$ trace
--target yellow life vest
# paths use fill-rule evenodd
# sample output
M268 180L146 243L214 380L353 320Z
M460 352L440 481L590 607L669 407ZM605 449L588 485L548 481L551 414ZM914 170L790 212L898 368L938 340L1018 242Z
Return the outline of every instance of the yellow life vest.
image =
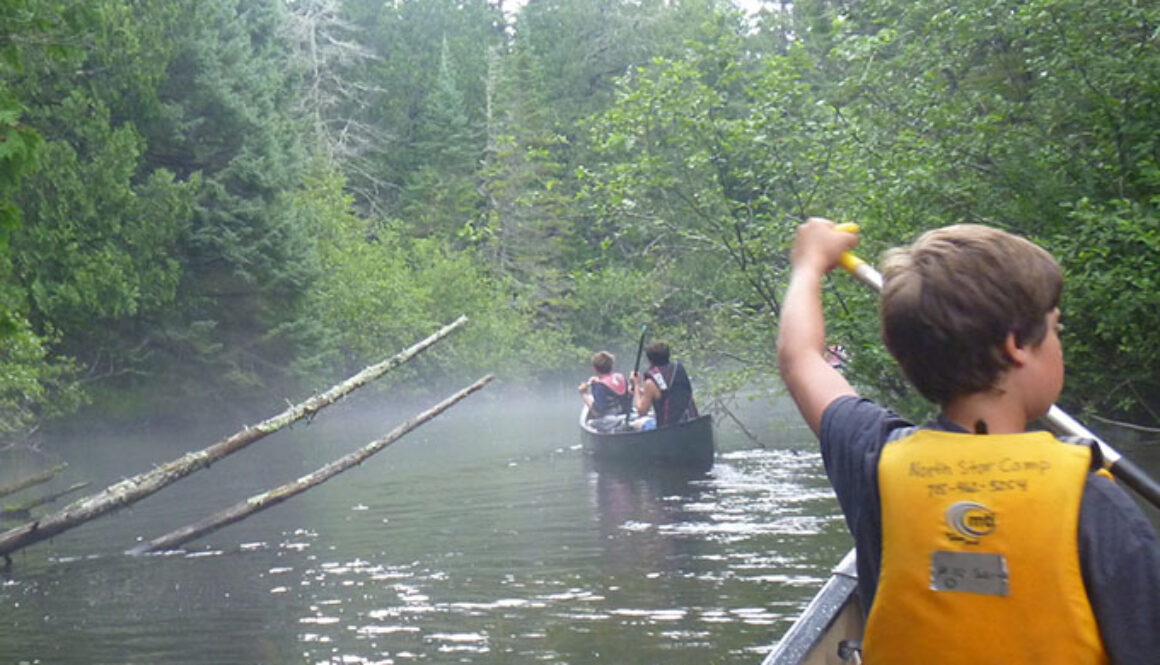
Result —
M878 468L883 527L880 577L864 638L864 662L870 665L970 665L1003 664L1100 665L1109 663L1081 575L1077 542L1079 507L1092 456L1089 447L1062 443L1046 432L999 435L976 435L922 429L884 446Z

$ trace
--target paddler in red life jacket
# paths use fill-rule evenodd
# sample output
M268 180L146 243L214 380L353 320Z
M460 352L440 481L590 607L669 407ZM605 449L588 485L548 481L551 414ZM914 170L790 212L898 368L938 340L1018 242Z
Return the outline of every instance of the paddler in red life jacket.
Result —
M642 429L649 429L653 426L662 427L694 419L699 416L693 397L692 386L684 366L678 361L670 362L670 348L664 341L655 341L646 348L646 355L650 363L642 382L637 374L633 374L632 381L637 411L643 416L653 409L655 420L651 427L648 422L643 423Z
M599 351L592 356L591 363L595 375L580 384L578 388L588 409L589 424L600 432L610 432L625 424L626 419L625 415L630 410L631 400L626 380L621 373L613 372L614 355L606 351Z

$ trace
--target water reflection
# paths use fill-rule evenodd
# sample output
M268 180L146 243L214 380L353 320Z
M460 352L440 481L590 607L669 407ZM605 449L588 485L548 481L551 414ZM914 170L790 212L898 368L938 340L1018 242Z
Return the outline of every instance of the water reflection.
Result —
M701 520L700 515L685 506L711 500L712 488L707 474L678 468L674 469L659 467L593 468L589 466L589 485L604 547L605 559L608 573L636 573L655 576L676 569L682 562L696 555L688 547L694 540L671 537L673 526Z

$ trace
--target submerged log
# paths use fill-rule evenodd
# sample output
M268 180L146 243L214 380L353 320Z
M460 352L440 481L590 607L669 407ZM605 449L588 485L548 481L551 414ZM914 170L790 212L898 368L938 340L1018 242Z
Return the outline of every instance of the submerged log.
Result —
M53 502L62 497L80 490L92 483L86 481L77 483L63 490L43 496L20 505L5 507L0 512L0 519L14 520L19 519L25 519L29 517L33 508L49 503Z
M120 481L93 495L77 500L56 512L0 533L0 555L7 560L12 552L52 537L122 507L140 500L294 422L313 415L351 392L412 358L449 334L468 320L464 315L429 337L387 360L367 368L324 392L314 396L253 427L248 427L200 451L190 453L136 476Z
M6 486L0 487L0 497L11 495L33 486L47 482L52 479L67 467L67 464L63 463L49 469L21 478Z
M255 513L278 504L296 495L306 491L359 464L371 456L387 447L412 430L433 418L462 399L486 385L493 377L489 374L445 399L433 407L409 419L383 437L292 482L251 497L206 518L134 547L127 553L135 555L175 549L192 540L239 521Z

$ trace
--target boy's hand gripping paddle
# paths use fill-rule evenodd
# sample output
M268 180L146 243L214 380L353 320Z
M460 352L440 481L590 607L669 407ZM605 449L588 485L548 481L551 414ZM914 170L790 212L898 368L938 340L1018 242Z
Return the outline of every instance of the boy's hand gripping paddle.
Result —
M1056 405L1052 405L1043 419L1051 431L1058 435L1070 435L1092 440L1096 445L1102 457L1104 467L1114 476L1132 488L1155 507L1160 508L1160 484L1134 463L1125 457L1069 415ZM843 252L839 264L857 279L877 293L882 292L883 278L877 270L851 252ZM835 225L835 229L846 233L859 233L858 224L848 222Z
M881 274L871 266L850 251L846 251L840 257L839 264L854 277L869 287L877 293L881 292L883 283ZM835 225L835 230L855 234L859 232L860 228L856 223L846 222Z

